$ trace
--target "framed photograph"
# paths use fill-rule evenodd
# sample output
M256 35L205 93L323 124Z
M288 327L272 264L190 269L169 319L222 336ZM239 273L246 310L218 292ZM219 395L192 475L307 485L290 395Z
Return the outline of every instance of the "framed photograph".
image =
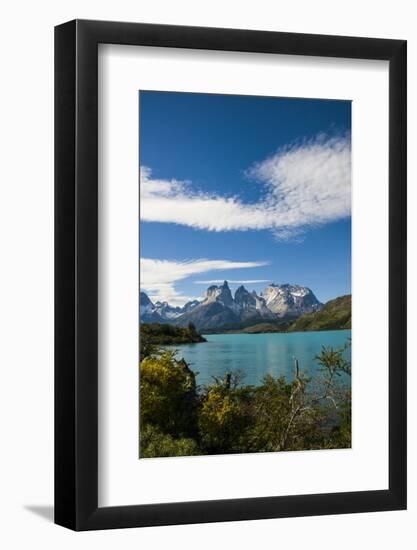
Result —
M55 387L55 523L76 530L86 530L406 509L406 41L396 40L75 20L55 28L55 234L56 280Z

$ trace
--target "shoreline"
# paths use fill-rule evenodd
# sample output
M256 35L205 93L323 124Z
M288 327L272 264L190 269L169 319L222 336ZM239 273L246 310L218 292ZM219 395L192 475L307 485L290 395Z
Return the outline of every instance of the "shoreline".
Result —
M241 334L250 336L262 334L286 334L315 333L328 332L347 331L351 331L352 329L350 326L345 328L329 328L315 330L283 331L268 331L250 332L246 332L242 330L233 330L222 332L200 332L203 337L219 335L237 335Z

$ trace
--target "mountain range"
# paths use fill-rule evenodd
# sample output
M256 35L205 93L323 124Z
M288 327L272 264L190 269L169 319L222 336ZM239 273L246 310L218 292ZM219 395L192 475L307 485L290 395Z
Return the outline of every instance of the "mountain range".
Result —
M271 284L258 295L255 291L249 292L242 284L233 295L226 280L222 285L212 285L207 289L205 298L201 301L197 300L190 301L182 307L174 307L165 302L152 302L145 292L140 292L140 317L142 323L168 323L180 326L186 326L192 322L198 330L215 330L237 328L248 326L265 321L286 321L295 319L303 315L319 311L324 306L317 299L312 290L304 286L288 284Z

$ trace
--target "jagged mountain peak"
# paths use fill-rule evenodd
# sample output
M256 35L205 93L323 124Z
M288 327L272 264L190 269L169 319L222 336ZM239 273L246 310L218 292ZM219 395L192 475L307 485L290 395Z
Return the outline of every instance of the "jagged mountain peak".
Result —
M200 304L199 300L190 300L192 301L188 301L183 307L184 312L189 311Z
M183 307L179 306L172 306L166 301L157 301L153 303L145 292L141 291L139 296L140 312L141 321L149 323L160 323L171 322L179 317L183 314L190 311L201 303L197 300L193 300L186 303Z
M207 290L206 294L206 298L203 303L222 302L225 306L229 306L233 305L233 298L227 281L223 281L225 282L220 286L214 285L210 286Z
M141 291L139 297L141 306L153 305L147 294L145 292Z
M242 284L235 292L234 299L235 305L240 306L256 306L256 294L249 293L245 287Z
M245 285L241 285L236 289L235 294L236 297L236 294L240 294L247 293L249 294L249 291L243 286ZM255 292L254 290L253 292Z
M309 313L320 310L322 305L317 299L313 292L307 287L299 285L294 285L289 283L279 284L271 283L260 295L265 299L266 305L271 311L282 317L288 315L295 317L305 313Z
M140 295L141 317L142 322L168 322L185 326L192 321L198 329L220 329L224 327L236 327L242 324L261 322L265 320L294 319L304 314L318 311L323 307L309 287L287 283L280 284L271 283L258 295L254 289L250 293L243 284L237 288L233 296L226 279L222 284L208 286L204 301L191 300L182 307L174 307L165 301L153 303L143 291Z

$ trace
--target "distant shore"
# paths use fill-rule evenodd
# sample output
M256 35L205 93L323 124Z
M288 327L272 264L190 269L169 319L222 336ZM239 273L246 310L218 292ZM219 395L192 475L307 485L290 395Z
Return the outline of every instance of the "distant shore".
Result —
M245 334L249 335L266 334L293 334L311 332L341 331L346 330L351 330L351 327L329 328L320 328L304 330L279 330L259 329L255 326L253 327L247 327L253 330L241 329L234 329L223 331L202 331L202 336L207 336L221 334Z
M207 341L196 329L191 323L185 328L175 326L168 324L153 323L147 324L142 323L140 327L140 353L141 357L151 354L156 347L161 346L168 346L195 343L202 343Z

